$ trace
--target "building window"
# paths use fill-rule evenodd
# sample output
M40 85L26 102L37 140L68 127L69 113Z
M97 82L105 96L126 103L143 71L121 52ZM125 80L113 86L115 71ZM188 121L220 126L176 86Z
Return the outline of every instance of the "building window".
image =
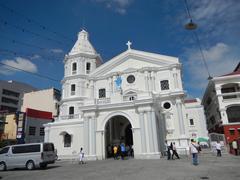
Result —
M29 135L35 136L36 131L36 127L30 126L29 129Z
M240 122L240 106L230 106L232 107L228 107L226 111L227 113L229 123L233 123Z
M75 62L73 63L72 64L72 73L73 75L76 74L77 70L77 63Z
M19 97L20 95L20 93L12 91L5 89L3 89L2 92L2 94L15 97Z
M87 62L86 65L86 73L89 74L91 69L91 63Z
M40 127L40 134L38 135L43 136L45 135L44 128L45 127Z
M191 127L193 124L194 126L194 120L192 119L189 120L190 122Z
M167 80L162 80L164 81L160 81L161 86L161 90L169 90L169 81Z
M229 131L230 135L235 135L235 130L234 129L230 129Z
M1 101L5 103L16 105L18 105L18 100L13 99L4 97L2 97Z
M72 106L70 107L69 108L69 115L74 115L74 107Z
M238 132L239 137L240 135L240 129L238 127L238 131L237 129Z
M76 86L77 85L73 84L71 86L71 95L75 95Z
M106 91L104 87L103 89L99 89L99 98L106 98Z
M67 132L64 136L64 147L71 147L71 134L70 136Z

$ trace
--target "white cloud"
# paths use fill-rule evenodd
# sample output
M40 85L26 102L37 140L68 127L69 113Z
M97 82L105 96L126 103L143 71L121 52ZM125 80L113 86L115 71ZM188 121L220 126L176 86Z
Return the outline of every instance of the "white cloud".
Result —
M33 55L31 58L32 60L41 58L41 56L37 54Z
M3 60L2 63L5 64L7 65L5 66L6 65L2 65L0 68L0 74L6 74L4 75L14 74L14 72L22 70L34 73L38 72L37 71L37 66L27 59L22 58L17 56L15 60Z
M103 3L105 6L106 7L113 10L118 13L122 15L126 14L127 10L127 9L133 1L134 0L92 0L98 3Z
M211 76L215 77L230 73L234 70L235 66L239 63L239 59L236 57L239 57L239 54L233 53L235 52L234 48L226 44L220 42L209 48L204 50L203 51L204 56ZM187 79L186 85L191 88L196 89L200 89L203 91L206 86L208 82L207 83L208 74L205 66L204 65L203 59L199 51L199 49L187 49L185 53L186 58L187 60L184 64L184 71L186 71L185 75Z
M237 33L240 26L239 20L240 16L240 3L234 0L210 0L212 1L207 0L204 0L200 1L188 1L191 14L194 22L196 22L199 26L199 28L197 28L203 32L201 36L207 40L210 37L219 37L224 38L224 35L227 35L228 38L232 36L231 33Z
M55 48L57 49L50 49L50 52L58 54L65 52L61 49Z

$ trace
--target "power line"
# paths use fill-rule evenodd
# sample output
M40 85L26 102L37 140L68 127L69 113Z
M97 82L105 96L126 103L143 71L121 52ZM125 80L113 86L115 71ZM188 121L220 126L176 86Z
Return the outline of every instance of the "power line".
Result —
M60 80L57 80L52 78L48 76L43 75L38 73L34 73L29 71L27 71L23 69L19 68L6 64L2 62L0 62L1 65L9 67L9 69L14 69L25 72L26 73L36 76L41 78L46 79L60 83Z
M57 61L61 61L60 59L56 59L49 57L41 55L42 54L35 53L29 54L31 53L25 53L13 51L14 50L2 49L0 47L0 52L1 52L14 55L14 56L18 56L25 57L31 59L35 58L33 57L37 55L38 55L45 60L50 60L50 61L52 60Z
M1 18L0 20L4 26L9 26L22 32L22 33L26 33L25 32L33 35L37 37L43 38L43 39L54 42L60 44L64 45L67 43L63 42L62 42L58 40L56 40L52 38L45 36L44 36L40 34L27 29L28 28L26 28L16 25L9 23L8 21Z
M196 31L193 31L193 33L194 35L199 48L203 62L204 66L205 67L208 74L208 78L209 80L213 78L211 76L209 70L206 60L206 59L203 52L200 40L198 35ZM192 17L190 13L189 7L187 1L188 0L184 0L185 6L188 16L190 20L190 23L192 23L193 19L192 21Z
M49 51L49 49L43 47L37 46L33 44L26 43L18 40L13 39L9 37L0 35L2 38L6 39L10 42L14 44L19 44L29 47L38 49L42 51L44 51L44 50L51 53L52 54L54 53L51 51ZM50 58L57 58L53 56L53 57Z
M20 12L13 9L1 3L0 2L0 7L1 7L7 10L13 14L17 15L18 17L22 17L24 19L29 23L35 24L35 25L39 26L42 30L49 31L49 32L62 37L63 38L72 42L74 42L74 40L73 39L66 36L58 32L52 30L46 26L33 19L28 17L22 13L20 13Z

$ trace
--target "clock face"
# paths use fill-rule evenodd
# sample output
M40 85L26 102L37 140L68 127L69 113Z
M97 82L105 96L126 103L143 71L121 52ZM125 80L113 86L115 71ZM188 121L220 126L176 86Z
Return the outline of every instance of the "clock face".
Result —
M127 78L127 82L129 83L133 83L135 81L135 77L133 75L129 75Z

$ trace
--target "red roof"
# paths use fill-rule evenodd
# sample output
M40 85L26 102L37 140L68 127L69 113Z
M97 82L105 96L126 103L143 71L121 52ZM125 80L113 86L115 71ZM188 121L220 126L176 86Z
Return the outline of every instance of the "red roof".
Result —
M239 75L240 73L240 62L236 67L233 72L225 75L221 75L224 76L228 76L235 75Z
M185 100L184 103L193 103L198 101L195 99L187 99L189 100Z
M240 70L237 71L224 75L221 76L227 76L236 75L240 74Z
M43 111L27 108L26 109L26 116L35 118L44 119L52 119L52 112Z

